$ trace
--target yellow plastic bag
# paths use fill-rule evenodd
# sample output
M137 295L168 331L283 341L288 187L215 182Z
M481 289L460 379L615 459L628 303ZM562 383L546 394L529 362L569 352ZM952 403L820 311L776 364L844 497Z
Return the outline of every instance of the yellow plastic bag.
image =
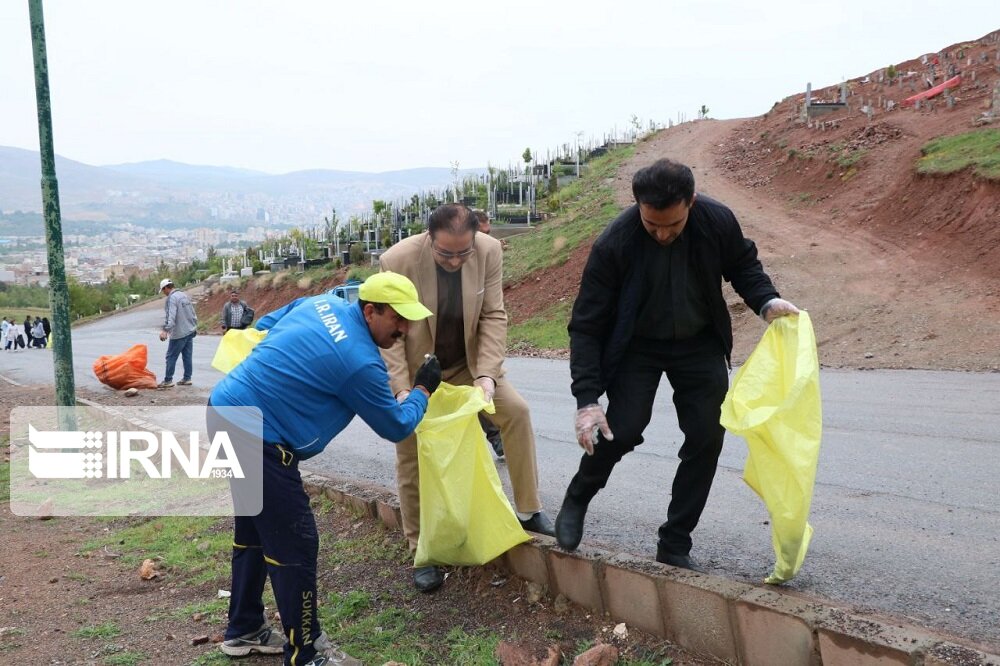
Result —
M435 564L480 565L492 560L516 545L531 539L521 527L503 490L478 419L479 410L495 413L492 403L485 403L480 389L472 386L453 386L443 382L431 397L426 415L417 428L420 502L420 531L414 565L418 567Z
M261 331L253 328L245 329L229 329L222 338L211 363L212 367L227 374L247 357L256 345L267 336L267 331Z
M746 439L749 451L744 471L744 480L764 501L770 513L776 564L766 583L782 583L794 577L804 561L813 532L807 520L813 492L822 430L822 414L816 341L809 314L803 312L796 316L780 317L770 324L762 339L744 365L737 371L722 407L721 423L729 431Z

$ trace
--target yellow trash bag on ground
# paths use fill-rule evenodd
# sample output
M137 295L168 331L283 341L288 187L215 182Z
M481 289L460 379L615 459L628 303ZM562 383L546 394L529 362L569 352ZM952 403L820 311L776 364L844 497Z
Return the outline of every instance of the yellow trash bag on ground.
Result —
M788 581L797 574L805 558L813 531L807 520L812 498L822 430L822 414L817 353L814 333L808 313L803 312L796 316L780 317L770 324L762 339L744 365L737 371L722 407L721 423L729 432L746 438L749 452L744 471L744 480L764 501L770 514L776 562L772 573L764 581L773 584Z
M247 357L255 346L267 335L267 331L261 331L253 328L245 329L229 329L222 338L211 363L212 367L227 374Z
M530 539L518 522L516 515L505 495L478 418L478 412L496 413L492 403L485 403L480 388L472 386L455 386L443 382L432 396L425 417L416 429L418 452L420 504L420 531L414 565L418 567L430 565L481 565L494 559L516 545Z

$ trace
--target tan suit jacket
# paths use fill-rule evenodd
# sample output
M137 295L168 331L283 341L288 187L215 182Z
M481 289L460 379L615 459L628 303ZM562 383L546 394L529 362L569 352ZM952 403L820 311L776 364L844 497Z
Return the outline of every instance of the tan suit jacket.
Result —
M481 232L474 235L475 252L461 268L464 333L467 364L472 377L488 376L497 381L503 374L502 365L506 350L507 319L503 301L502 278L502 247L499 241ZM425 232L402 240L380 256L381 270L403 274L415 284L421 302L436 315L438 288L436 267L429 234ZM434 353L437 325L435 316L412 323L404 342L382 351L390 376L390 384L394 394L412 387L414 375L428 353Z

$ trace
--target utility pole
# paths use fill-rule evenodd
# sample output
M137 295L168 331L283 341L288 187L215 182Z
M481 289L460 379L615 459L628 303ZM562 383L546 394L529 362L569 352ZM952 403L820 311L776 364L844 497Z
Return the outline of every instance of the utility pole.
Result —
M32 40L41 165L41 185L45 223L49 278L49 295L52 312L54 369L57 406L69 407L76 406L70 323L69 294L66 280L64 251L58 188L55 169L49 84L42 0L29 0L30 27Z

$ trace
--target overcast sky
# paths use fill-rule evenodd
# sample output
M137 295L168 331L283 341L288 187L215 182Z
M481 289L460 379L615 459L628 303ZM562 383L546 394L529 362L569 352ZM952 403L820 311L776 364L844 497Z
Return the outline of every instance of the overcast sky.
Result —
M915 0L832 0L824 2L721 0L632 0L519 2L332 0L46 0L45 11L56 153L93 165L165 158L195 164L229 165L276 173L313 168L377 171L424 166L477 167L517 160L526 145L537 151L572 141L579 131L596 136L627 125L632 115L662 123L682 113L693 119L703 103L714 118L755 117L811 81L815 89L966 40L974 40L1000 27L1000 2L993 0L950 2ZM27 0L0 0L0 144L37 150L38 144Z

